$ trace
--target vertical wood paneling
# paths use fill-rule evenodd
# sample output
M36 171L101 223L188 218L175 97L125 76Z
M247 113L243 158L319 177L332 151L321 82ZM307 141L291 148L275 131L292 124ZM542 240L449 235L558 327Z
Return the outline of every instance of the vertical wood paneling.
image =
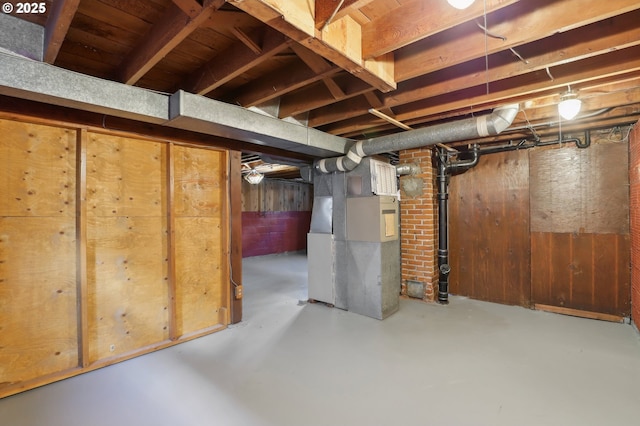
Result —
M476 167L463 174L452 177L450 187L450 230L451 292L483 300L528 306L530 298L529 227L528 160L526 152L510 152L482 157Z
M252 185L242 179L242 205L243 211L259 211L263 212L284 211L310 211L312 206L313 192L313 188L310 184L299 182L291 182L275 180L264 180L260 185Z
M576 234L554 233L532 233L532 299L535 304L563 307L584 311L604 313L622 317L629 315L629 257L630 249L628 236L621 236L614 234Z

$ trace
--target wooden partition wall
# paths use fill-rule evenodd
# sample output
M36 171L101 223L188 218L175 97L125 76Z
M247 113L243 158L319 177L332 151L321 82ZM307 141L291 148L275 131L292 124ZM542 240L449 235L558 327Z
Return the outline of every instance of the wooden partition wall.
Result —
M135 356L224 328L228 323L229 296L228 152L89 130L0 119L0 397L5 396Z
M575 315L618 321L630 315L630 259L628 145L625 141L611 141L593 136L592 146L582 149L572 146L556 146L482 156L477 167L452 178L450 188L450 210L451 289L452 293L500 303L514 304Z

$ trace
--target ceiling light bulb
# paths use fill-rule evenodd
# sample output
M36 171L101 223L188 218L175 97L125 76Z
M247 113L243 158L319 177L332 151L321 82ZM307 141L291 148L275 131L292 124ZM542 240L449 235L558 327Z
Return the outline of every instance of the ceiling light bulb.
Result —
M245 178L244 179L251 184L258 184L263 180L264 176L264 175L260 173L257 170L253 169L243 177Z
M558 105L558 109L560 116L566 120L571 120L577 116L580 111L582 102L577 98L577 94L570 90L563 95L562 95L560 103Z
M475 0L447 0L450 5L458 9L465 9L469 7L474 1Z

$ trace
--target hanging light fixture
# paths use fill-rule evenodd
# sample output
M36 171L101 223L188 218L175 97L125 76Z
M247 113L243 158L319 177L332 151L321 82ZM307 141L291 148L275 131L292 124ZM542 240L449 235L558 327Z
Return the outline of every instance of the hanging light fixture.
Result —
M264 175L260 173L256 170L255 169L251 169L251 171L244 176L244 179L251 184L258 184L263 180L264 176Z
M577 93L572 91L569 85L568 91L561 96L561 100L558 105L558 109L560 116L566 120L571 120L576 117L580 110L582 101L577 97Z
M460 10L468 8L474 1L475 0L447 0L448 3L455 8L460 9Z

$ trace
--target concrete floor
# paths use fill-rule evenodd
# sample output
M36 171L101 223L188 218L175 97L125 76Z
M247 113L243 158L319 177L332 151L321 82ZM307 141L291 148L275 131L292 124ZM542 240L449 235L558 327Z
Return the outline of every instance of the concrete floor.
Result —
M640 334L630 326L563 316L453 297L448 308L404 299L398 312L383 322L321 305L306 305L306 257L297 254L249 258L244 261L245 321L224 331L171 348L0 400L1 425L91 426L242 425L582 425L640 424Z

